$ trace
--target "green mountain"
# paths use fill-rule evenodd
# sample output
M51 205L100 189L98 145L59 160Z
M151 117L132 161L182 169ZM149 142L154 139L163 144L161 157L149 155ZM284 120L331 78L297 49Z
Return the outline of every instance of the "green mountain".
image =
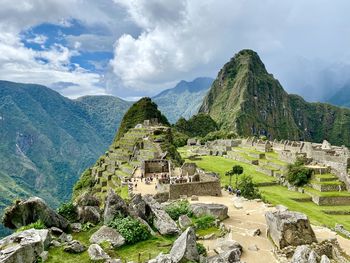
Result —
M347 84L333 95L328 101L330 103L334 105L350 108L350 83Z
M165 90L151 99L158 105L159 109L161 110L171 123L174 123L181 117L188 119L192 116L197 113L200 106L213 81L214 79L210 78L200 77L202 78L197 78L191 82L183 81L180 82L173 88Z
M83 170L95 162L112 140L121 118L130 104L113 97L104 96L98 97L84 97L77 100L71 100L62 96L58 93L43 86L0 81L0 211L15 199L28 197L33 195L42 197L54 206L69 198L72 187Z
M277 80L267 70L257 54L251 50L242 50L231 59L220 71L218 75L199 110L201 112L207 113L217 122L221 129L233 131L243 136L265 135L272 139L281 139L304 140L320 142L325 138L333 144L350 146L350 110L336 107L328 104L320 103L308 103L299 96L287 94Z
M129 129L134 128L138 124L143 123L144 120L158 119L159 122L165 125L170 125L167 119L158 109L157 104L153 103L151 99L152 98L144 97L132 105L128 110L121 121L119 129L117 134L115 138L115 141L119 140Z

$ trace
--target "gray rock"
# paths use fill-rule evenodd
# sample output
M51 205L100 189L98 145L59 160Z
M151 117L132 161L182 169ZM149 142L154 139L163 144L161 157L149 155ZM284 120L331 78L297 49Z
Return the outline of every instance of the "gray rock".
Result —
M331 263L330 259L325 255L323 255L322 254L320 263Z
M39 258L40 257L42 262L44 262L48 260L49 252L48 251L44 251L40 254Z
M78 214L78 219L81 223L85 223L89 222L94 224L98 224L100 221L101 220L100 209L98 206L78 206L77 210Z
M209 240L217 238L216 237L215 233L210 233L212 234L205 235L203 238L203 240Z
M210 204L198 203L194 203L196 204L191 204L191 207L194 215L198 217L205 215L211 215L218 219L223 220L227 218L228 218L228 207L224 205L220 204Z
M88 193L82 195L77 198L77 206L83 207L84 206L95 206L99 207L100 205L100 201L94 196Z
M57 213L46 204L41 198L37 197L32 197L26 200L18 202L11 206L6 209L4 214L3 221L4 226L13 229L19 228L38 221L39 219L44 223L46 227L57 227L66 231L69 226L69 222L63 217Z
M181 234L179 238L175 241L172 248L170 252L170 255L172 259L175 263L182 262L193 261L198 262L199 258L199 254L197 248L196 241L196 237L194 229L190 226L186 231Z
M123 263L121 259L108 259L104 262L107 263Z
M110 259L110 256L97 244L93 244L89 246L88 251L89 256L92 261L98 261Z
M318 261L318 256L315 251L312 250L309 255L308 259L308 263L317 263Z
M106 241L110 242L112 246L116 248L121 246L125 244L125 240L123 236L118 232L114 229L106 226L103 226L93 234L90 238L90 243L100 244L105 241Z
M56 240L52 240L50 244L50 246L58 247L62 245L61 244L60 242Z
M288 208L285 206L281 205L277 205L275 208L278 210L283 212L288 211Z
M76 233L81 232L82 230L82 224L80 223L72 223L71 226L72 231Z
M221 251L229 251L237 249L241 251L242 253L243 249L242 247L237 241L233 240L225 240L218 242L219 247Z
M255 229L249 232L250 236L260 236L261 232L261 230L259 229Z
M153 218L153 223L154 227L158 230L161 235L171 235L180 233L180 231L175 222L168 214L164 211L159 203L155 201L153 197L149 195L145 195L143 199L145 202L151 215Z
M225 251L215 256L209 257L207 260L208 263L238 263L240 262L240 258L242 254L241 250L238 248L233 249L228 251Z
M51 227L50 230L53 235L60 235L64 232L59 228L55 227Z
M156 258L149 261L147 262L150 263L175 263L172 258L171 255L165 254L165 255L161 253L156 257Z
M78 241L76 240L74 240L70 242L64 247L64 251L68 253L76 254L84 252L86 249L86 247Z
M73 239L72 235L64 233L63 233L58 237L60 238L58 238L61 243L71 242Z
M44 252L45 249L48 248L51 240L50 232L46 229L38 230L34 229L30 229L22 232L15 233L0 240L0 262L5 263L30 263L35 262L38 256L39 255Z
M112 221L115 216L117 213L121 213L123 215L127 215L128 211L128 207L124 200L117 194L115 193L113 189L109 189L108 192L106 199L104 213L103 217L104 219L104 224L106 225L111 221Z
M273 241L277 247L281 249L288 246L297 246L301 245L310 244L317 241L314 232L311 227L310 223L306 215L297 212L276 210L278 211L270 211L265 213L265 218L267 223L268 229L268 233Z
M199 200L198 196L194 195L191 196L191 201L198 201Z
M181 215L178 220L179 226L182 228L186 228L192 225L192 222L190 218L186 215Z
M311 249L306 245L301 245L296 248L292 258L291 261L291 263L308 263L309 258L311 251Z

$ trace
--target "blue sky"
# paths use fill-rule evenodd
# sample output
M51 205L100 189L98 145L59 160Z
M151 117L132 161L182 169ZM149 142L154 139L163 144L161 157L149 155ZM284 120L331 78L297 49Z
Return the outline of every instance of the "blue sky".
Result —
M325 100L350 81L350 23L347 12L350 8L350 2L345 0L328 1L324 0L265 0L219 0L177 0L45 0L1 0L0 19L0 79L21 82L42 84L54 89L66 96L73 98L85 95L110 94L125 98L131 98L154 95L163 90L172 87L181 80L192 80L197 77L206 76L215 78L221 67L238 51L245 48L250 48L256 50L268 69L281 83L288 92L302 95L309 100Z

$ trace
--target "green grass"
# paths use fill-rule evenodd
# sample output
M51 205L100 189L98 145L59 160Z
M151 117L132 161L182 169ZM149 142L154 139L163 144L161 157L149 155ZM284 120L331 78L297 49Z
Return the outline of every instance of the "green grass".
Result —
M328 179L333 179L337 180L338 179L335 175L331 174L318 174L314 175L315 178Z
M350 229L350 216L342 215L328 215L321 211L327 209L331 210L338 209L343 209L345 210L350 208L349 206L344 206L338 207L334 206L330 208L323 206L319 206L312 202L300 202L292 200L292 198L298 198L307 197L308 195L297 192L289 191L283 186L271 186L267 187L260 187L260 190L265 200L272 204L276 205L281 204L289 208L290 210L305 213L309 218L312 224L319 225L324 225L333 229L336 223L342 224L346 229Z
M344 191L338 192L340 191L326 192L321 192L309 187L304 187L305 191L309 192L310 194L325 197L350 197L350 192Z
M185 159L186 155L182 155L186 162L193 162L197 164L201 168L207 171L218 173L220 176L222 185L229 184L229 177L225 176L225 172L231 169L235 165L240 165L243 167L245 175L251 175L254 183L259 184L257 183L275 182L275 178L256 171L254 166L234 160L216 156L201 156L199 160L191 160ZM236 182L234 176L232 178L232 183ZM180 153L183 154L183 151L180 147Z
M326 185L342 185L343 183L339 181L322 181L320 182L315 180L311 180L310 182L311 184Z
M209 227L211 228L204 229L200 229L196 231L196 234L201 237L203 237L207 235L214 234L217 236L220 236L221 234L221 230L216 227Z

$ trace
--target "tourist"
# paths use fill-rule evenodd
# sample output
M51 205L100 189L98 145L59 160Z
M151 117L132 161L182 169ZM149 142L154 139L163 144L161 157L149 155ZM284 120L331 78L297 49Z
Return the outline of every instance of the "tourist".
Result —
M229 194L232 194L233 192L233 190L231 186L229 184L228 189Z
M240 197L241 195L241 190L239 189L237 189L236 194L237 197Z

